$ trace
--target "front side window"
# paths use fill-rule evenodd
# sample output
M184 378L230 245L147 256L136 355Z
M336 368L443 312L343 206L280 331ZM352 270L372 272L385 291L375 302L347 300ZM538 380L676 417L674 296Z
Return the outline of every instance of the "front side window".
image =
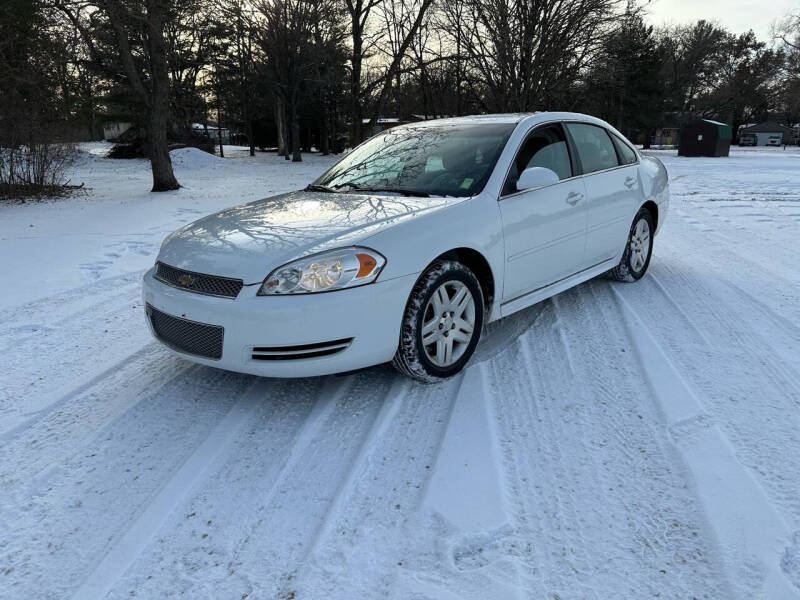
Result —
M612 138L617 150L619 158L621 164L625 165L634 164L637 160L637 156L633 149L616 135L612 134Z
M584 173L591 173L619 166L616 150L608 133L601 127L584 123L568 123L566 126L575 143Z
M528 137L519 151L511 167L503 189L503 196L517 191L516 183L520 175L525 169L533 167L541 167L549 169L555 172L561 180L569 178L573 174L565 135L560 125L550 125L536 129Z
M354 150L317 180L314 185L323 186L334 191L380 191L414 195L455 196L470 196L482 191L516 123L473 123L458 125L439 125L400 127L381 133Z

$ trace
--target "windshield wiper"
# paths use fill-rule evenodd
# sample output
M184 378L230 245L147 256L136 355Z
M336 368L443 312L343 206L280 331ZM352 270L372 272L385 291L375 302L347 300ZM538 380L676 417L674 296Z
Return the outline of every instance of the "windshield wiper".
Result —
M388 192L400 194L405 196L422 197L430 197L429 193L423 191L403 188L385 187L375 187L354 185L350 184L352 188L359 192L363 191L370 192Z
M304 189L307 191L315 191L329 193L336 193L336 190L328 186L319 184L310 184Z

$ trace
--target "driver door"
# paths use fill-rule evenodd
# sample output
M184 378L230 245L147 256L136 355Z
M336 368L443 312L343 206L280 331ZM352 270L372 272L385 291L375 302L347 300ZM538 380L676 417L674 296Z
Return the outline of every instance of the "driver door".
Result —
M522 144L512 164L499 200L499 205L503 224L506 262L503 295L503 302L508 303L570 276L583 268L587 223L587 210L586 193L583 178L575 177L576 167L561 124L549 124L536 127ZM528 167L544 167L558 174L559 182L545 187L519 191L516 186L520 173Z

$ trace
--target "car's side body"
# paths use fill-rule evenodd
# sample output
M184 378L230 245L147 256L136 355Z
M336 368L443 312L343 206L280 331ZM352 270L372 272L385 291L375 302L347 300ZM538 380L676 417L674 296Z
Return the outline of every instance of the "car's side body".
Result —
M510 165L524 141L532 131L546 124L575 121L597 124L622 137L620 133L601 120L572 113L539 113L522 118L507 143L482 193L426 216L424 228L413 219L379 231L363 240L364 245L372 247L404 247L402 255L388 262L383 277L418 274L437 257L455 248L471 248L485 257L493 273L495 294L490 305L488 322L513 313L604 272L619 262L633 217L641 206L649 201L658 207L657 232L668 210L669 194L666 170L659 161L637 155L637 164L588 175L579 174L554 186L555 190L544 188L504 197L501 193ZM596 217L595 230L611 229L606 235L616 249L605 255L592 254L591 261L565 276L566 265L558 265L566 245L559 242L574 235L562 221L575 221L570 212L585 213L576 220L583 219L589 229L589 213L602 214L604 209L595 209L596 205L611 205L612 218ZM545 284L535 279L522 285L507 283L511 270L514 275L520 262L527 265L535 278L536 266L552 260L546 269L557 276ZM553 237L545 243L549 246L533 254L536 260L526 261L521 244L513 245L513 238L517 235L529 237L531 247L546 244L536 238L545 235ZM567 197L574 191L587 196L573 206L567 203ZM629 193L623 184L626 177L636 177L635 193ZM617 199L614 179L621 179L619 187L625 190L623 199ZM508 206L521 202L528 204L527 210ZM554 222L560 236L551 234ZM614 221L613 228L606 221Z
M186 292L156 279L152 269L144 279L144 301L150 309L190 322L215 324L225 328L223 347L220 359L181 355L204 364L260 375L288 377L326 374L357 369L391 360L396 350L403 313L413 286L423 271L441 255L462 256L481 263L488 321L509 315L608 270L620 261L634 215L645 204L652 208L658 232L668 209L667 173L660 161L640 155L617 131L599 119L571 113L468 117L476 122L493 119L516 123L482 192L465 198L403 198L365 194L342 197L341 202L353 202L352 210L344 215L324 214L319 218L298 216L298 209L307 206L309 213L321 212L331 196L306 192L300 198L281 196L267 204L253 203L186 227L166 240L158 261L189 271L240 278L244 285L236 298L223 298ZM541 127L556 127L563 131L571 157L577 153L571 123L600 127L627 145L626 155L635 162L586 174L577 155L572 160L570 176L544 188L503 193L507 177L520 149ZM388 259L375 284L327 293L269 297L256 295L265 274L289 260L344 245L372 248ZM381 214L363 215L362 201ZM241 226L242 214L251 226Z

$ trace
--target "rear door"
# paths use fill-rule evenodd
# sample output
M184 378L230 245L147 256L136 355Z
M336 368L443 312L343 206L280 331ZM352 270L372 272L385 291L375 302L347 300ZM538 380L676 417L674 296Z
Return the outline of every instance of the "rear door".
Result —
M580 270L584 252L586 221L586 204L583 180L575 175L575 169L562 125L555 123L535 127L520 147L508 173L499 203L503 224L506 259L503 298L506 303L570 275ZM518 191L515 185L520 173L527 167L543 167L554 171L559 177L559 182L542 188Z
M638 177L638 156L632 148L614 134L597 125L579 122L569 122L566 127L576 151L584 178L587 195L587 223L585 263L588 268L620 255L624 248L635 211L641 202L642 187Z

